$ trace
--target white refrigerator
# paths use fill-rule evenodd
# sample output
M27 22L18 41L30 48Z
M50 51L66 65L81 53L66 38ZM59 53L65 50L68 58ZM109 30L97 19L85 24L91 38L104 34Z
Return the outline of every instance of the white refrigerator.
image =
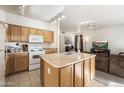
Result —
M6 29L5 28L5 24L1 22L0 23L0 87L4 87L5 85L5 33Z

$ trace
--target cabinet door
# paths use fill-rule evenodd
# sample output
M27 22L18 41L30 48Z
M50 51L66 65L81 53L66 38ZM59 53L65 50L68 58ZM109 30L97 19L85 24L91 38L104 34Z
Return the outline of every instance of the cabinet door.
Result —
M7 75L12 74L15 72L15 65L14 54L8 54L7 57L6 66L6 70L5 74Z
M37 35L39 35L43 36L44 34L44 32L42 30L38 29L37 31Z
M29 28L25 27L21 27L21 41L24 42L28 42L29 38Z
M8 27L6 31L6 41L10 42L11 40L11 36L12 38L11 33L11 28L9 24Z
M44 31L44 33L45 43L52 43L54 40L54 33L50 31Z
M31 28L30 29L30 34L33 35L37 35L37 29Z
M93 58L91 58L91 80L95 79L95 57Z
M27 59L29 59L27 51L26 53L19 53L15 54L15 70L16 72L26 70L29 68L29 60Z
M11 35L11 41L18 42L20 41L20 27L15 25L10 25L10 29L11 33L10 31Z
M73 87L74 86L73 79L73 74L74 76L73 69L73 65L69 66L68 66L60 69L60 87Z
M91 64L90 59L88 59L84 61L84 86L88 86L86 85L90 82L91 78Z
M46 62L45 61L44 68L44 82L43 86L48 87L59 87L59 69L55 68L51 65Z
M83 81L83 76L84 78L83 71L83 62L78 62L80 63L76 63L75 66L75 87L82 87L84 82Z

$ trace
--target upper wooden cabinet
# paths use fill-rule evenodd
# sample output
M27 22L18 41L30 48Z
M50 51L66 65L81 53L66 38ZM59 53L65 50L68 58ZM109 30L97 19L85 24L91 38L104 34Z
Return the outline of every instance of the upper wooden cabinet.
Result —
M9 25L7 33L7 41L17 42L20 41L20 27L15 25Z
M30 34L35 35L37 35L37 29L31 28L30 29Z
M14 42L28 42L29 41L29 37L30 33L32 35L37 35L44 36L44 43L53 43L54 41L54 32L50 31L43 30L39 29L30 28L21 26L13 25L9 25L8 29L6 33L6 36L7 40L5 41Z
M39 35L43 36L44 35L44 31L39 29L37 29L37 35Z
M45 38L44 42L47 43L53 43L54 39L54 33L51 31L44 31L44 40Z
M28 42L29 40L29 28L25 27L21 27L21 36L20 37L22 42Z

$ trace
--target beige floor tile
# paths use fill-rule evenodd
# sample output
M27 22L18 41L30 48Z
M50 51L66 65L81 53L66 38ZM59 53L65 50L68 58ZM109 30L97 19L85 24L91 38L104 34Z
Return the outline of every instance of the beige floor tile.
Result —
M19 82L17 78L16 80L6 82L6 85L4 86L9 87L18 87L19 86Z
M91 81L88 85L87 83L86 87L106 87L107 85L95 80Z
M9 82L12 81L18 80L19 78L19 74L15 74L15 75L8 76L7 78Z
M29 72L24 72L19 74L19 78L22 78L29 77Z
M24 72L17 74L6 77L6 87L41 87L40 74L40 70L33 70L35 71L25 72ZM120 86L124 86L124 79L122 78L117 77L113 75L99 71L96 71L96 76L95 80L91 81L88 85L87 83L87 87L108 87L115 86L113 87Z

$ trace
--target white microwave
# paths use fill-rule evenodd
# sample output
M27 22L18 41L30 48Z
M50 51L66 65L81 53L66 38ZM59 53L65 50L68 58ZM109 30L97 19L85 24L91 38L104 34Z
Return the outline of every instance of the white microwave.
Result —
M36 35L29 35L29 42L36 43L43 43L44 41L44 36Z

